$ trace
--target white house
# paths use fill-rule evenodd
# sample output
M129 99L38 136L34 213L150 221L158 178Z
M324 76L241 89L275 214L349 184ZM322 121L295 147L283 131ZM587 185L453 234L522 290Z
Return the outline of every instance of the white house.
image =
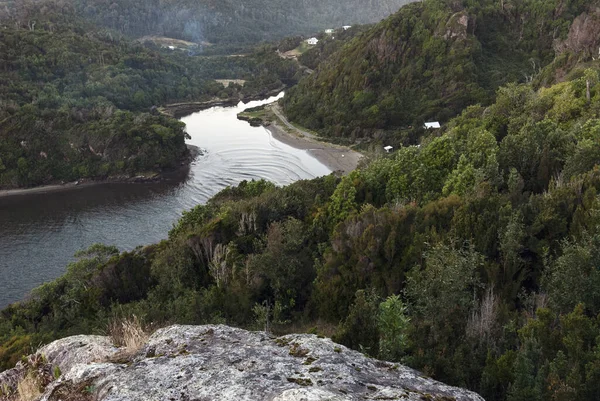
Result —
M390 153L393 149L393 147L391 146L385 146L384 149L387 153Z
M430 129L440 129L441 127L440 123L438 122L427 122L426 124L425 122L424 128L429 130Z
M352 27L347 25L342 27L344 28L342 29L347 30L351 28Z
M320 41L317 38L313 37L305 41L310 45L314 45L313 46L317 44Z
M326 29L325 32L327 34L332 34L334 33L334 29Z

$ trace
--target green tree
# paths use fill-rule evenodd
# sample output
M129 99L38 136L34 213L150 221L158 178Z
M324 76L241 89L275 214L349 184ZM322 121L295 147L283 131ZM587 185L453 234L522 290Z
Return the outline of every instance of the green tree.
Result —
M334 339L342 344L370 355L376 355L379 349L379 332L378 327L379 297L372 291L364 290L360 290L356 292L354 301L351 306L348 315L339 328Z
M516 358L514 368L514 380L510 387L507 397L507 401L543 401L543 390L545 377L543 363L541 356L540 348L535 339L531 338L526 340Z
M544 283L550 297L550 301L557 311L564 313L571 311L578 303L583 303L588 311L593 315L600 313L600 272L598 268L600 264L600 234L583 236L580 241L563 241L561 254L556 260L549 262L548 273Z
M328 217L332 228L340 222L344 221L346 219L353 213L357 211L356 196L357 191L352 181L353 174L343 177L332 196L328 206Z
M435 245L425 253L423 265L415 267L409 274L406 285L405 292L409 301L409 307L412 324L410 329L409 340L411 351L410 363L430 374L442 379L451 379L464 385L469 375L463 370L457 369L458 365L474 363L469 355L473 348L465 337L468 320L475 305L481 285L478 272L483 268L485 258L469 245L462 247L441 243Z
M527 277L526 263L522 256L523 251L525 250L524 245L526 234L522 214L518 211L509 211L510 215L507 220L506 224L499 233L498 243L502 261L502 276L498 278L505 292L505 296L509 299L515 299L521 288L522 283Z
M399 361L406 351L407 345L407 333L410 320L407 314L407 309L398 295L391 295L386 300L379 304L378 325L378 329L380 334L379 345L379 358L390 361Z

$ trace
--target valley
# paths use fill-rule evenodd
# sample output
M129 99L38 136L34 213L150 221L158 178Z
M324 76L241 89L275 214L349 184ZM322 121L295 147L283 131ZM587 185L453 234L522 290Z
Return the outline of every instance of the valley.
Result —
M0 295L0 365L0 400L31 401L60 387L103 400L102 377L83 381L64 374L36 350L41 344L70 344L83 339L115 354L102 360L103 376L127 389L140 366L152 366L150 373L244 339L258 338L254 345L212 357L208 371L244 379L219 388L219 398L233 387L237 396L256 386L256 360L245 351L267 348L297 370L268 378L278 392L270 399L352 399L356 393L372 398L448 401L456 394L467 399L495 401L600 400L600 90L600 2L577 0L451 0L339 2L207 1L130 1L73 0L43 3L34 0L0 12L0 190L29 188L62 181L99 180L116 175L162 177L157 183L78 185L66 191L0 198ZM216 382L197 367L171 381L183 390L196 377L200 394ZM371 373L348 363L347 354L400 380L400 388L372 381ZM430 378L466 390L423 392ZM164 342L168 333L201 333L192 341ZM304 341L331 347L324 355L303 346ZM24 397L23 385L37 382L37 397ZM349 370L357 381L345 387L340 384ZM188 145L199 151L186 172L189 159ZM403 382L414 368L416 384ZM84 370L99 366L86 358ZM264 332L256 336L240 329Z
M269 181L280 185L328 174L332 171L296 144L268 132L263 128L254 128L236 119L236 114L245 108L276 100L278 96L267 100L226 107L212 107L182 118L190 138L186 143L202 148L201 152L187 169L167 175L155 183L99 183L62 186L14 192L4 200L0 191L0 219L3 223L0 231L0 308L24 298L35 287L60 276L77 251L99 242L116 246L120 249L129 251L164 239L182 212L200 203L205 203L215 194L227 186L236 185L241 181L269 177ZM44 208L39 207L40 202L44 203Z

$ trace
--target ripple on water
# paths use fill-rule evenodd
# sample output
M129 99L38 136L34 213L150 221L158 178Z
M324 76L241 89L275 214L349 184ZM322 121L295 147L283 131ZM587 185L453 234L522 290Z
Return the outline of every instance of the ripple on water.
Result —
M205 154L197 158L191 165L188 177L184 180L173 180L151 184L113 184L82 188L71 191L0 199L0 307L21 299L33 288L64 273L66 264L73 260L74 252L99 242L118 246L123 250L131 250L138 246L156 242L167 237L168 233L183 211L205 202L225 187L235 185L244 180L265 178L280 186L299 180L329 174L330 170L303 150L295 149L274 139L268 131L261 127L253 127L235 117L245 108L254 107L267 102L252 102L232 108L213 108L183 118L191 138L189 142L206 150Z

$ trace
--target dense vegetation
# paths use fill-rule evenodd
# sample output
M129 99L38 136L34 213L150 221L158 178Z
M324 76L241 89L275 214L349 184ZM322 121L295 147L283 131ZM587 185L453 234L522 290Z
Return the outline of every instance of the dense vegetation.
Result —
M278 188L268 182L246 182L185 213L164 242L125 253L100 244L80 253L64 276L33 291L31 297L0 312L0 368L9 368L33 346L70 334L103 332L112 320L133 315L149 323L225 323L259 329L269 326L276 332L305 330L333 336L335 340L376 357L402 362L440 380L477 391L490 401L600 400L600 67L595 58L600 39L599 14L582 1L430 1L407 7L392 18L342 45L325 43L312 50L317 71L293 90L285 108L298 120L329 135L345 136L392 132L430 117L448 120L443 131L422 137L419 146L405 146L342 178L330 176ZM238 73L260 71L257 87L296 79L296 67L277 58L273 47L262 47L260 59L168 57L129 43L92 34L78 35L35 28L31 31L0 30L0 45L21 42L0 52L0 73L9 78L0 87L4 103L0 123L32 121L27 127L57 132L64 117L106 133L126 126L125 138L141 124L178 124L159 116L141 112L151 105L177 99L233 95L242 88L220 86L197 77L231 68ZM122 110L95 120L79 110L95 110L105 103ZM18 139L11 146L23 152L36 145ZM21 172L13 159L0 170ZM22 118L20 113L36 113L50 120ZM279 45L292 48L298 38ZM13 132L29 132L16 123ZM114 91L120 85L136 91Z
M178 166L187 153L182 123L150 109L170 102L210 100L214 98L238 98L278 88L285 83L295 83L296 64L279 59L271 46L259 48L249 57L191 57L183 51L164 52L159 49L150 50L137 43L129 41L109 31L101 31L83 24L65 23L56 15L54 19L38 20L35 27L21 26L0 29L0 188L20 187L80 178L143 173ZM249 80L245 87L233 85L226 88L212 79L240 78Z
M207 204L186 212L164 242L127 253L99 245L83 252L62 278L36 289L30 299L5 309L0 315L0 361L6 369L33 345L65 335L86 332L102 332L112 318L134 315L148 322L208 323L219 322L262 329L268 317L275 331L315 329L368 354L407 364L441 380L478 391L488 400L592 400L600 398L600 291L600 166L600 67L573 70L570 80L537 90L530 84L512 84L502 87L491 107L472 106L450 121L444 134L424 138L420 146L403 147L391 156L379 159L341 179L331 176L278 188L266 182L248 182L221 192Z
M585 11L594 9L596 2L577 0L493 0L471 1L428 0L405 6L397 13L358 37L320 66L314 74L306 78L286 96L284 103L285 111L292 120L328 136L341 136L353 138L396 137L411 126L422 126L425 121L438 120L445 121L461 112L466 106L479 103L488 104L493 100L496 89L507 83L529 81L554 59L556 46L567 38L572 20ZM588 46L595 42L594 35L589 35Z
M302 54L298 60L301 64L306 66L311 69L316 69L320 63L326 60L342 48L342 47L356 36L370 28L368 25L356 25L346 30L340 29L335 30L334 34L321 34L317 36L319 40L318 44Z
M411 0L306 0L302 1L290 0L184 0L171 1L151 0L69 0L65 1L47 0L5 0L5 8L0 1L0 19L31 21L31 13L41 9L58 8L64 13L74 13L99 25L104 26L130 36L158 35L188 40L200 43L205 41L219 43L242 42L256 42L267 39L273 39L295 34L308 34L317 31L349 24L376 22L396 11Z

